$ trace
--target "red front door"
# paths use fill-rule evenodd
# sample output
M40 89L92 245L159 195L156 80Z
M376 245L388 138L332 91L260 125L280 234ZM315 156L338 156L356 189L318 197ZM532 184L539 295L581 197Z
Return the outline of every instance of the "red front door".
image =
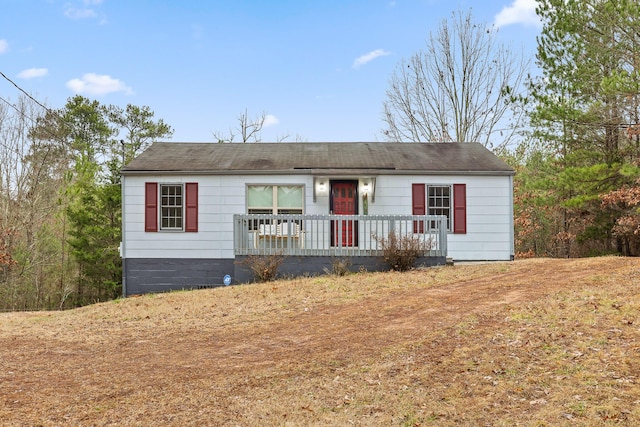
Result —
M356 215L358 210L357 181L331 182L331 209L333 214L338 215ZM351 219L347 220L332 221L332 246L351 247L358 245L358 226L357 221Z

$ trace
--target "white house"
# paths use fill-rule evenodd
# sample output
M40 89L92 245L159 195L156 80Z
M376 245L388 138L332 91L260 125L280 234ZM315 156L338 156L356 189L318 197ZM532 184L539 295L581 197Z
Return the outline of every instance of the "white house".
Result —
M514 254L513 215L513 169L479 143L377 143L257 143L235 144L203 143L155 143L122 169L123 221L121 253L123 260L123 286L125 295L176 289L206 287L248 281L252 275L236 260L255 255L283 254L287 257L281 268L284 274L320 273L338 258L349 258L354 268L381 269L380 240L392 232L424 239L431 249L420 262L428 264L442 264L447 257L455 260L511 260Z

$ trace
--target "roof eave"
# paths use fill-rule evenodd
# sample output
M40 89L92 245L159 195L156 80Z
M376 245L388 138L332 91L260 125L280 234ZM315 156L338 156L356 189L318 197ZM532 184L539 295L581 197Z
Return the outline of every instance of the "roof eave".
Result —
M480 170L476 171L472 170L419 170L363 169L299 169L277 170L257 170L252 170L142 170L121 170L121 175L126 176L130 175L134 176L149 175L212 175L220 176L229 175L301 175L324 176L347 176L396 175L443 175L447 176L458 175L483 176L508 176L515 175L515 170Z

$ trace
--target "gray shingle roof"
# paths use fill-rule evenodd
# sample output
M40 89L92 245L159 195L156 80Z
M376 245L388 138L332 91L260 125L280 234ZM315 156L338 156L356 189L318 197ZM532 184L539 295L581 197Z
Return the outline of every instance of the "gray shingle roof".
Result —
M122 174L132 174L156 172L173 173L238 174L259 173L296 174L305 173L321 174L325 173L358 174L367 173L390 174L428 173L433 174L454 173L508 175L515 173L507 164L479 143L385 143L381 142L357 143L198 143L156 142L122 169Z

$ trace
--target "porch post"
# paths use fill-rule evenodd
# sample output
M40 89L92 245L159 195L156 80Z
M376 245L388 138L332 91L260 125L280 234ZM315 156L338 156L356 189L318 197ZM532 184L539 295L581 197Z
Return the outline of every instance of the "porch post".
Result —
M447 242L448 233L447 228L447 221L446 216L441 216L438 222L439 224L439 237L440 241L439 244L440 248L440 252L442 256L446 257L448 253Z

